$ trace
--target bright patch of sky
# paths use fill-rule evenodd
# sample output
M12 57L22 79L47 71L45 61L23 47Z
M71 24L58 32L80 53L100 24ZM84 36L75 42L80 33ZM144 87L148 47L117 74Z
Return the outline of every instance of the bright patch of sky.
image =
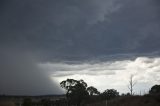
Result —
M109 61L91 64L89 63L76 64L58 63L49 63L39 64L40 67L44 69L49 73L51 78L59 84L62 80L66 80L67 78L71 78L79 80L79 79L83 79L84 81L88 83L88 86L95 86L98 90L102 91L113 88L118 90L119 92L124 93L129 92L128 86L129 82L130 75L134 75L133 80L137 83L134 87L134 93L137 94L143 93L147 93L151 86L155 84L159 84L160 82L160 58L159 58L138 57L136 59L132 60L127 60L113 61Z

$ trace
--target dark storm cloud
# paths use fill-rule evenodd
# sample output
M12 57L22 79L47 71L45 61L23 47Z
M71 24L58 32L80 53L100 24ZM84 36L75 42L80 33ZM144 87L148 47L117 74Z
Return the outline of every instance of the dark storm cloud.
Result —
M159 34L160 25L159 14L160 8L157 0L123 0L121 1L115 0L49 0L0 0L0 54L1 72L0 76L6 76L1 78L1 82L3 89L9 87L12 83L19 87L19 89L23 89L23 85L29 86L29 82L32 80L36 82L31 83L30 88L25 87L25 90L33 89L40 88L45 85L37 84L38 80L42 80L43 84L47 84L51 86L49 79L47 79L48 74L46 75L36 66L38 63L52 61L79 61L91 59L102 59L108 57L113 58L117 56L120 57L130 56L135 55L159 53L159 42L160 38ZM48 86L47 93L53 88ZM28 79L28 77L31 73L31 79ZM53 86L56 90L57 92L57 87ZM10 80L6 79L10 76ZM21 77L25 78L22 81ZM45 83L48 81L50 83ZM37 71L40 70L41 72Z
M159 7L154 0L145 0L137 1L130 0L128 1L124 0L121 2L117 2L117 0L101 0L99 1L95 0L91 1L91 0L83 1L74 0L64 1L66 0L57 1L47 0L49 1L39 0L41 1L35 0L34 1L30 0L28 1L20 0L13 1L8 1L1 3L6 6L3 8L1 14L1 45L10 46L8 47L15 46L21 49L28 49L33 52L40 52L40 56L45 54L48 56L42 56L45 58L49 57L51 59L55 57L64 59L67 58L72 60L74 58L84 58L111 54L128 53L133 53L150 52L159 51L158 47L159 45L159 30ZM155 44L151 44L152 41Z
M98 2L97 0L78 1L74 1L70 0L66 2L67 1L42 1L44 0L38 1L37 0L31 1L32 0L26 1L21 1L17 0L17 1L8 2L7 6L7 2L4 10L1 14L1 30L1 43L6 46L6 43L9 47L12 45L16 46L19 48L23 48L28 49L35 52L38 51L48 53L50 53L46 55L51 56L60 57L60 58L73 56L78 57L87 53L87 57L94 49L90 44L96 39L97 35L92 38L91 35L87 35L91 29L89 28L91 24L94 24L99 21L103 21L105 16L109 12L111 12L114 5L111 1L102 0ZM102 7L101 4L107 4ZM90 48L90 50L87 49Z

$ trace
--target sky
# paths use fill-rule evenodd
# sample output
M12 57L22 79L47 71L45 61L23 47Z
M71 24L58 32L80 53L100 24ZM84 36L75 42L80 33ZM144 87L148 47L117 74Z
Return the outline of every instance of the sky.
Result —
M65 92L61 89L59 84L62 80L66 80L67 78L82 79L90 86L95 86L99 91L103 92L104 90L113 88L122 93L130 92L127 88L130 76L134 75L133 80L137 83L134 87L134 93L138 94L141 93L147 93L151 86L156 84L160 84L160 13L160 0L66 0L1 0L0 3L0 94L19 95L33 95L56 94L61 94Z

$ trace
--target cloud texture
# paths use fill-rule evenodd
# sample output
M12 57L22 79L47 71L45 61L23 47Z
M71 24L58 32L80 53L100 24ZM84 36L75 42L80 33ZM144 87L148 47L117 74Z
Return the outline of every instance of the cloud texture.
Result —
M60 93L61 91L55 81L50 80L51 76L56 78L61 76L78 74L79 75L84 74L94 76L95 74L99 75L104 74L111 75L109 76L115 75L119 72L123 73L125 69L126 61L128 61L134 64L135 63L130 61L139 57L145 57L151 61L150 57L155 58L152 60L157 61L159 58L160 50L159 48L160 44L159 39L160 41L160 14L159 16L160 8L160 4L158 0L84 0L13 0L1 0L0 3L0 77L0 93L15 94L37 94L56 93ZM144 72L148 73L148 67L145 67ZM126 78L130 73L125 72ZM118 69L113 69L115 65ZM137 73L141 73L141 71L137 71ZM53 71L47 71L53 69ZM154 72L153 75L157 75Z

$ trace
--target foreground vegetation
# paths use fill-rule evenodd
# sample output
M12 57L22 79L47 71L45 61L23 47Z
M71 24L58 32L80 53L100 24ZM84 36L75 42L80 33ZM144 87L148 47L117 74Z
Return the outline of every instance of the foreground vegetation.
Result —
M121 96L118 98L113 99L109 101L108 101L107 105L106 105L106 101L103 101L91 104L85 105L87 106L160 106L160 95L146 95L144 96L129 96L125 97Z

